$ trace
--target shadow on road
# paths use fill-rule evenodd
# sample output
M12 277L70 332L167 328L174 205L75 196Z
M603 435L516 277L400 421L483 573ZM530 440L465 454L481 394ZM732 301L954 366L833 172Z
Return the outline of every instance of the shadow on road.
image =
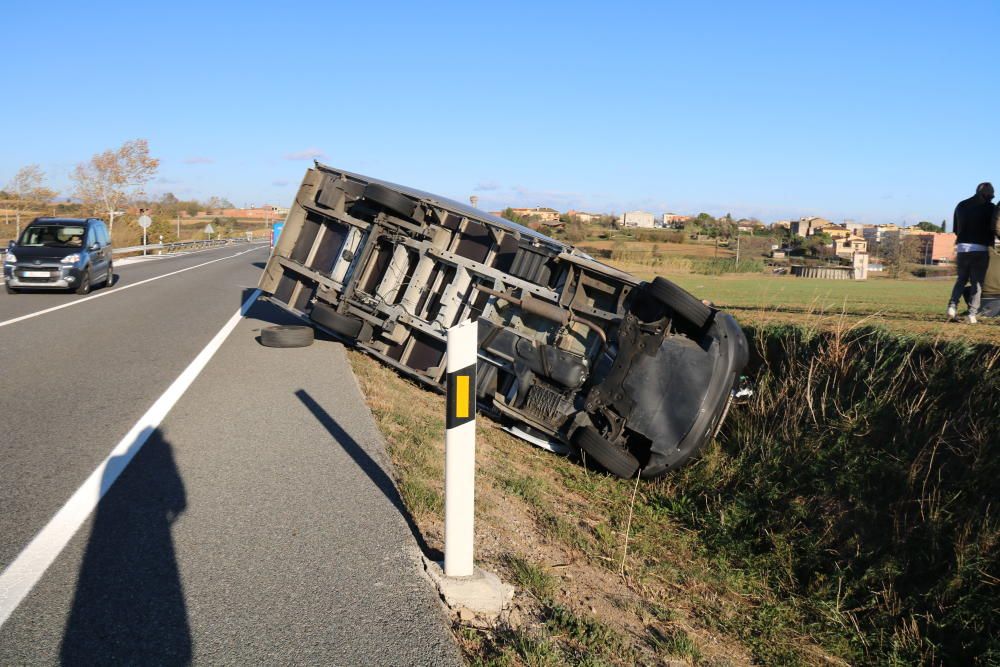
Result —
M352 438L324 408L317 403L307 391L299 389L294 394L302 402L343 449L368 476L375 485L389 500L404 519L423 553L432 560L443 560L443 554L438 550L431 550L428 546L410 514L403 503L394 483L379 464Z
M171 525L186 508L186 492L173 458L172 449L160 430L156 429L98 505L61 646L60 658L63 665L132 664L186 665L192 661L192 644L186 608L171 533ZM122 465L112 458L108 471Z
M257 268L262 269L266 268L266 262L261 261L259 262L254 262L252 265Z

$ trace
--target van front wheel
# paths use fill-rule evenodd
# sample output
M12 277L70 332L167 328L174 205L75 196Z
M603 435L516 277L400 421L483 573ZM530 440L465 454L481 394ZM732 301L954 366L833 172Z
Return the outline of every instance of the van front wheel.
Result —
M82 295L88 294L91 290L91 285L90 272L88 268L82 275L79 284L76 289L76 293Z

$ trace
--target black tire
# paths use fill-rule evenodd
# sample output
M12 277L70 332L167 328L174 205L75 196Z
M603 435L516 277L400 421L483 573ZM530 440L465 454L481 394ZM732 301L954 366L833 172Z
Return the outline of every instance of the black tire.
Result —
M104 287L108 288L113 286L114 280L113 265L109 262L107 271L107 275L105 280Z
M332 332L352 340L356 340L363 327L363 321L355 317L344 315L317 303L309 317L315 322Z
M265 346L279 348L293 348L310 346L314 341L314 331L310 326L290 325L279 325L262 328L260 335L260 343Z
M616 476L627 479L635 477L640 466L639 462L631 453L607 440L593 427L582 427L576 431L573 442L607 470Z
M364 190L364 198L381 206L386 209L404 217L412 217L416 207L416 202L405 196L395 191L375 183L369 183Z
M5 282L5 289L7 294L16 294L19 292L15 288L11 288L9 284Z
M676 315L699 329L703 328L711 321L713 310L679 286L661 277L656 277L651 283L647 283L645 289L650 296L673 311Z
M90 293L91 289L90 270L85 270L75 291L80 295L85 295Z

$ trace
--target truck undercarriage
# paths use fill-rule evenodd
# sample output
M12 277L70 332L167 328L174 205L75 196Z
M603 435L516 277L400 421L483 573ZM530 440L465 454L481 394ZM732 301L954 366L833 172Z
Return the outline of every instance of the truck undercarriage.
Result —
M747 357L747 342L736 321L661 277L647 283L598 262L573 247L516 224L435 195L318 164L306 174L259 284L272 301L434 390L444 391L446 329L470 318L478 323L479 359L476 390L479 409L511 426L514 432L538 444L580 448L615 475L656 477L684 463L700 450L720 425Z

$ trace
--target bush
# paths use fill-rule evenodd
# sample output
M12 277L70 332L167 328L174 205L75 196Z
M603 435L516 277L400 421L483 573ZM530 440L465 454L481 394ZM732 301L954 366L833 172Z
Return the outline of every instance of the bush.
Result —
M713 258L709 259L700 259L692 261L692 272L707 275L719 275L727 273L759 273L764 271L765 265L763 261L758 259L742 259L737 263L734 259L724 258Z
M923 278L926 277L945 277L957 275L957 267L954 265L942 265L936 266L918 265L911 269L910 273L914 276Z
M707 551L767 579L805 612L809 633L855 664L999 664L1000 655L1000 526L996 504L1000 494L1000 440L995 419L1000 412L1000 350L995 346L915 340L871 328L811 334L800 327L751 329L756 394L746 406L734 408L724 427L721 444L707 450L701 463L678 471L662 501L676 517L698 531Z
M634 237L636 241L655 242L680 243L685 243L685 232L660 229L634 229Z

